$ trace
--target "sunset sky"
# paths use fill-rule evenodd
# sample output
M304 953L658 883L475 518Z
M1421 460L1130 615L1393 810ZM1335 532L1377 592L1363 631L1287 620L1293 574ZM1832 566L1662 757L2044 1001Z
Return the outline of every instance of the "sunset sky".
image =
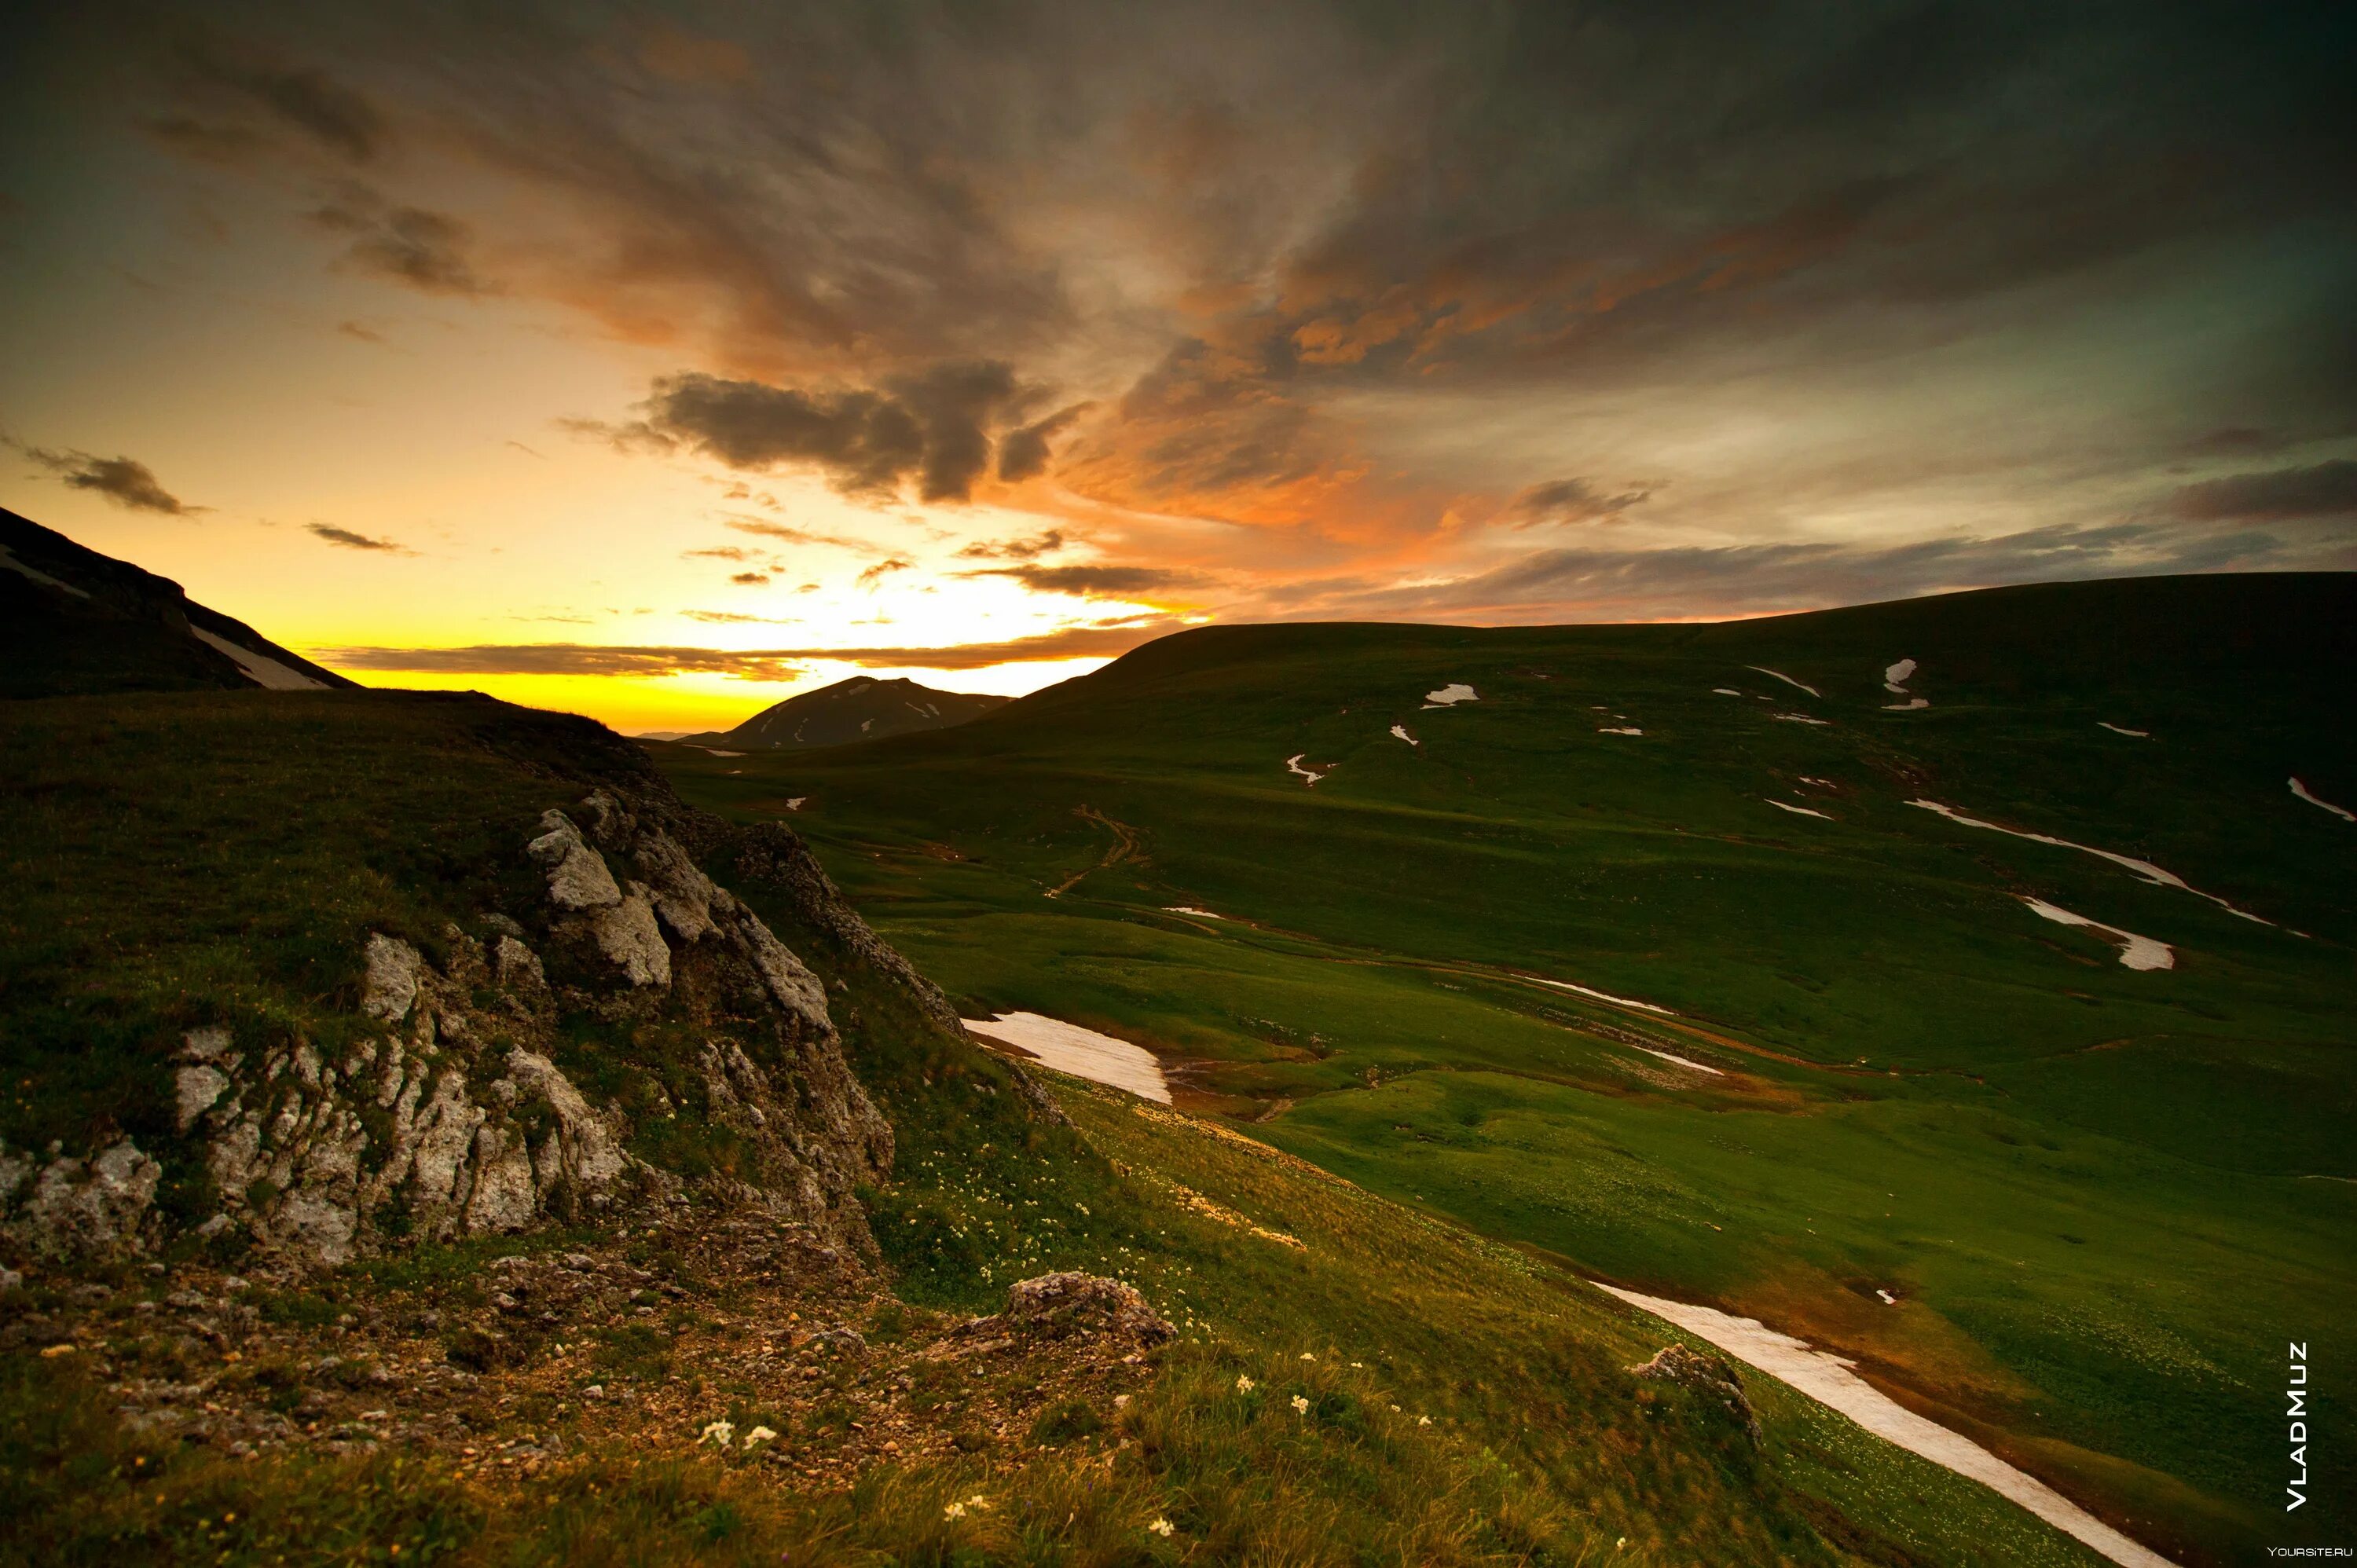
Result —
M0 124L0 504L182 582L193 596L368 683L470 686L639 729L716 725L858 669L975 691L1031 691L1180 625L1209 620L1366 618L1507 623L1748 615L2015 581L2176 571L2357 567L2357 32L2348 5L771 5L78 6L18 26Z

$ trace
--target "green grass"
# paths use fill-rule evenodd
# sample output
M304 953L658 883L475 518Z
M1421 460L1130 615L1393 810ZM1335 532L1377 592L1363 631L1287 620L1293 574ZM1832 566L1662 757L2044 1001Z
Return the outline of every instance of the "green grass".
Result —
M145 1440L115 1423L97 1357L0 1352L0 1562L532 1563L1116 1563L1178 1562L2084 1564L2083 1552L1997 1501L1758 1383L1769 1444L1758 1453L1712 1409L1627 1375L1668 1337L1553 1265L1394 1206L1267 1148L1083 1093L1067 1094L1071 1127L1027 1112L1008 1065L928 1025L913 1001L748 878L733 883L831 983L848 1057L897 1129L898 1168L870 1197L875 1231L902 1297L869 1326L906 1334L912 1311L991 1309L1012 1280L1062 1266L1127 1277L1181 1327L1160 1376L1126 1408L1058 1412L1036 1453L984 1441L957 1461L868 1470L840 1492L792 1487L741 1459L634 1443L566 1460L532 1482L490 1483L433 1457L230 1459L198 1445ZM8 708L5 1034L14 1143L135 1133L185 1179L195 1159L160 1118L168 1053L180 1028L221 1016L321 1037L350 1015L361 933L390 929L433 946L446 923L537 892L508 877L536 814L609 779L646 786L643 758L588 725L479 702L338 693L51 699ZM1261 1042L1266 1068L1325 1071L1340 1058L1271 1020L1306 997L1301 972L1327 965L1378 989L1351 1004L1380 1017L1419 992L1443 1012L1403 1013L1402 1066L1462 1000L1427 972L1341 963L1316 942L1235 946L1234 969L1264 988L1211 1032ZM389 1252L256 1297L265 1319L316 1327L375 1299L454 1304L479 1292L483 1246L394 1242ZM664 1068L664 1045L576 1023L567 1060L602 1097ZM661 1376L665 1337L625 1330L595 1340L598 1365ZM236 1372L279 1402L297 1398L304 1368L268 1360ZM1090 930L1226 950L1207 938L1082 916ZM1479 1004L1539 1040L1564 1031L1490 998ZM768 1409L748 1388L723 1393L749 1422ZM55 1311L59 1293L38 1281L28 1304ZM693 1257L637 1257L682 1276ZM725 847L708 869L733 880ZM565 1246L561 1227L527 1244Z
M2349 579L2240 577L2018 589L1731 627L1495 630L1372 627L1219 628L1175 638L960 729L782 758L652 749L690 799L747 821L786 811L883 932L972 1008L1031 1007L1156 1044L1197 1103L1259 1121L1256 1133L1381 1191L1614 1278L1765 1316L1828 1343L2165 1547L2222 1557L2346 1531L2349 1487L2327 1486L2291 1536L2280 1520L2280 1355L2293 1326L2336 1340L2353 1326L2352 1003L2357 1003L2357 829L2289 794L2294 773L2327 800L2357 800L2357 736L2336 719L2357 676ZM2080 853L1956 825L1908 803L1918 799L2155 863L2274 927ZM2096 935L2040 920L2026 896L2172 944L2176 969L2132 972ZM1674 1021L1522 983L1512 972L1540 973L1675 1008ZM1907 656L1929 710L1888 712L1882 667ZM1722 1079L1675 1074L1631 1046L1654 1045L1730 1070ZM1426 711L1420 694L1453 680L1476 685L1480 703ZM1311 790L1284 769L1295 753L1336 769Z

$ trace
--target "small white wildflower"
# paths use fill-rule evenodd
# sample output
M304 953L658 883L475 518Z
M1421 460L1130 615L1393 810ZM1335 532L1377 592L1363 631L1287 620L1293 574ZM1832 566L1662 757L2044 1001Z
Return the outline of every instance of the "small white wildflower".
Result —
M1351 1367L1354 1369L1363 1369L1363 1363L1359 1361L1354 1360L1350 1363Z
M703 1429L698 1443L710 1442L721 1447L729 1447L735 1432L734 1424L724 1419L710 1423Z
M1292 1406L1298 1414L1306 1414L1309 1408L1309 1401L1303 1395L1295 1395L1291 1401Z
M1419 1427L1427 1427L1431 1425L1431 1421L1428 1415L1419 1415L1417 1423Z
M779 1434L765 1425L757 1425L746 1435L744 1446L748 1450L762 1443L775 1439Z
M1236 1380L1235 1384L1236 1391L1240 1392L1248 1392L1255 1386L1254 1380L1247 1375L1240 1374Z
M966 1499L966 1506L974 1509L985 1509L989 1506L985 1496L981 1494L976 1494Z
M964 1517L966 1510L966 1504L954 1501L946 1505L944 1511L944 1519L953 1520Z
M1314 1354L1309 1352L1304 1352L1299 1355L1298 1359L1305 1361L1313 1361L1317 1359Z
M1167 1518L1158 1517L1146 1527L1153 1533L1167 1538L1173 1534L1175 1526Z

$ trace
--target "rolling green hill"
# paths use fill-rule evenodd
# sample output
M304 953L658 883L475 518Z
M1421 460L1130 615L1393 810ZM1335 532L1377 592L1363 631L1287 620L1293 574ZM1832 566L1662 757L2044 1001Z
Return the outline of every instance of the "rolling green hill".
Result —
M2007 589L1729 625L1489 629L1351 625L1211 628L1177 635L961 728L802 757L723 761L653 748L688 798L739 820L791 817L878 928L969 1007L1038 1010L1154 1046L1191 1102L1390 1197L1620 1283L1745 1312L1854 1357L1876 1381L2168 1550L2227 1561L2282 1534L2284 1341L2357 1328L2352 1228L2357 822L2357 735L2343 719L2357 671L2353 579L2330 575L2157 579ZM2326 1541L2347 1528L2350 1473L2330 1460L2299 1528Z
M788 831L707 816L675 797L639 749L591 723L458 694L342 690L119 689L73 628L33 650L46 695L0 703L0 1563L949 1563L1951 1564L2083 1568L2088 1553L1986 1490L1893 1448L1769 1380L1655 1354L1685 1337L1585 1285L1556 1262L1416 1213L1221 1123L1031 1077L961 1036L939 993L870 931Z

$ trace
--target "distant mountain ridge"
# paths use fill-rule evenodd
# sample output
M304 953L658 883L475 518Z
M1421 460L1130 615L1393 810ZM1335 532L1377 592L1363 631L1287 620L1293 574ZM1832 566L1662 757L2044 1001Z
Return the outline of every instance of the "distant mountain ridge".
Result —
M679 744L752 751L808 749L965 724L1008 703L1004 696L940 691L904 678L884 679L858 675L785 700L730 730L682 736Z
M277 690L353 688L358 683L296 655L234 618L188 598L179 584L86 547L13 512L0 510L0 696L23 697L115 691L264 688Z

